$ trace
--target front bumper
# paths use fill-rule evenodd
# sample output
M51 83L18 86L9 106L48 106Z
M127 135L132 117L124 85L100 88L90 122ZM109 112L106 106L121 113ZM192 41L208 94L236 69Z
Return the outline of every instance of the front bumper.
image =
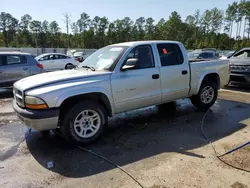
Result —
M241 73L235 72L231 72L230 75L230 82L232 82L242 84L250 84L250 73L246 72L248 73Z
M39 131L56 129L58 125L59 115L60 110L58 108L54 109L42 110L36 110L26 109L22 108L17 105L15 100L13 100L13 108L15 111L20 120L27 126Z

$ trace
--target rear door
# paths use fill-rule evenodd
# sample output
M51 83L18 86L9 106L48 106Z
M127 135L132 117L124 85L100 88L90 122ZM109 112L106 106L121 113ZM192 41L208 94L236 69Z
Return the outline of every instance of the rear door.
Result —
M12 86L14 82L15 82L25 77L29 76L30 72L30 66L27 61L27 58L23 55L14 54L12 55L7 55L3 56L4 68L3 77L4 75L5 83L8 85Z
M178 44L170 43L160 43L162 44L157 44L157 49L158 51L161 64L160 72L161 78L162 101L166 102L169 101L181 98L188 96L189 88L190 75L189 64L185 61L181 50Z
M72 58L69 57L65 55L58 55L59 57L60 62L58 62L58 65L60 63L60 65L57 66L60 66L60 69L65 69L67 64L71 64L76 65L76 61Z
M62 59L60 54L51 54L49 60L50 58L50 68L53 70L60 70L65 68L66 63L66 59Z

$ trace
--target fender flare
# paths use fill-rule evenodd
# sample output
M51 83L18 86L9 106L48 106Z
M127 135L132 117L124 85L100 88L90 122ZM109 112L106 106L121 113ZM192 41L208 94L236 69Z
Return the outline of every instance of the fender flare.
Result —
M114 114L114 104L113 100L112 93L111 93L106 90L102 88L100 88L94 87L96 88L77 89L71 90L67 92L62 93L58 98L56 103L55 107L60 107L63 102L68 99L72 97L80 96L81 95L95 93L99 93L105 96L107 99L108 100L111 112L110 115L113 116Z
M197 86L195 94L196 92L196 95L199 91L202 83L205 77L210 74L217 74L219 76L218 72L214 70L210 70L212 71L207 71L202 73L199 79L198 85Z

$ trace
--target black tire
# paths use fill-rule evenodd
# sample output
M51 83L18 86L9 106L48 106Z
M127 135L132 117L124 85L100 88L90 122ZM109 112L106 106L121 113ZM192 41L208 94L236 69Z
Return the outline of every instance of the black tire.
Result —
M68 67L68 66L72 66L74 64L69 63L65 65L65 68L67 71Z
M93 142L98 140L101 136L108 121L108 118L105 110L102 105L99 104L93 101L83 101L77 104L76 104L63 115L64 117L61 121L61 125L60 127L62 135L64 136L69 143L74 144L78 144L82 145L89 144ZM74 128L74 122L80 113L84 111L84 110L88 110L96 112L99 115L100 121L99 129L97 131L94 135L88 138L83 138L78 135Z
M206 81L204 82L203 82L197 95L195 95L190 98L193 105L198 108L200 109L204 109L204 110L208 109L214 104L217 99L218 93L218 89L215 83L210 81ZM212 98L211 102L207 103L204 103L201 98L201 94L204 88L207 88L205 87L209 87L213 88L214 94Z
M44 137L48 137L50 134L50 130L43 130L45 131L40 131L41 136Z

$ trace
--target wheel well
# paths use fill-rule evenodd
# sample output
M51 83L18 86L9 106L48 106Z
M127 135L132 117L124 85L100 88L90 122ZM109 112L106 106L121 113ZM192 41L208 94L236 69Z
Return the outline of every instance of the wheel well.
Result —
M69 107L74 105L80 101L87 100L91 100L96 102L102 105L105 109L109 117L113 116L112 115L112 109L109 100L105 94L101 93L90 93L86 94L78 95L70 97L63 101L60 107L60 116L62 116L69 108Z
M203 80L204 81L202 82L211 81L216 84L216 85L219 90L220 86L220 78L218 74L216 73L211 73L207 75L206 75Z

